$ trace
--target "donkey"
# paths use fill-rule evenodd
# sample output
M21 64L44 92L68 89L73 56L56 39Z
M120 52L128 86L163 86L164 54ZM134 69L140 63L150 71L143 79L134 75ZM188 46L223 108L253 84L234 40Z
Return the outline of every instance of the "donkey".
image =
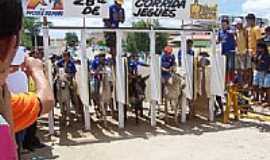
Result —
M142 118L143 116L143 102L145 98L146 80L150 77L148 76L144 77L140 76L131 76L130 80L129 81L129 100L131 107L135 109L136 120L136 124L138 124L139 120L139 114ZM125 116L127 115L125 109ZM140 111L140 115L139 113Z
M105 66L99 73L101 76L102 77L98 83L99 83L98 90L97 92L93 90L91 95L95 105L98 107L95 109L98 115L100 113L105 126L106 128L107 126L107 111L108 107L110 107L113 115L114 111L114 109L112 106L112 73L109 67ZM97 83L96 84L97 86Z
M66 123L67 116L71 121L71 105L70 107L71 101L71 95L69 86L69 82L67 78L66 79L66 74L65 74L63 69L60 68L56 77L55 85L56 93L56 98L60 106L61 114L61 120L65 125Z
M174 112L174 119L176 124L178 124L178 113L181 105L183 93L183 89L185 88L185 84L184 77L181 76L181 75L174 73L173 73L171 78L164 86L164 90L165 106L165 122L168 122L168 104L171 104L172 109ZM167 103L170 102L172 103Z

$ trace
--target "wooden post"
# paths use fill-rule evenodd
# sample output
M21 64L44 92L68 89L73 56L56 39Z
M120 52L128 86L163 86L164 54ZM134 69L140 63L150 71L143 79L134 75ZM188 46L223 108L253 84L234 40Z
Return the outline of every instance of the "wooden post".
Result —
M211 94L209 101L209 121L212 121L210 122L214 121L214 107L215 101L216 97L215 99L216 96L212 96Z
M184 32L181 32L181 44L182 58L181 60L182 66L187 67L186 64L186 50L187 52L186 45L186 34L185 36ZM184 93L183 91L182 106L182 111L181 122L184 123L186 122L186 118L187 108L188 107L187 104L187 97L186 93L187 89L185 89ZM185 75L185 81L186 85L188 81L187 79L187 75ZM188 85L185 86L188 87Z
M81 50L80 54L81 64L81 81L82 89L80 95L81 95L84 107L85 128L86 130L90 130L91 129L91 125L90 120L91 122L89 108L90 107L89 100L89 85L88 76L88 71L87 66L88 68L87 60L86 51L87 53L86 44L86 28L85 16L83 19L83 28L81 31Z
M214 107L216 99L216 95L212 95L211 93L209 101L209 121L214 121L215 116L214 112L214 108L216 107ZM211 42L212 52L212 57L213 55L213 54L217 54L216 51L216 40L215 33L214 30L211 34ZM213 68L213 65L212 66Z
M154 127L156 126L156 105L158 104L156 99L153 98L157 98L153 96L154 88L158 89L161 88L156 86L159 85L160 87L160 84L154 83L158 80L156 80L156 76L152 74L157 74L159 73L154 73L155 70L153 62L155 59L155 55L156 49L155 51L156 39L156 35L154 31L153 32L153 28L151 25L150 40L150 47L151 63L151 99L150 103L151 111L151 126ZM160 82L159 80L158 82Z
M50 60L49 59L49 33L47 17L43 17L43 43L44 51L45 61L47 69L48 76L51 88L53 86L52 69L52 65ZM49 132L51 135L54 134L54 112L53 110L49 113L48 117L49 121Z
M124 106L126 99L125 81L122 82L123 79L125 79L125 74L124 63L122 57L122 40L123 32L119 30L117 30L116 33L116 43L117 49L116 47L117 52L116 59L116 88L118 105L119 105L118 109L118 113L119 127L120 129L124 128Z

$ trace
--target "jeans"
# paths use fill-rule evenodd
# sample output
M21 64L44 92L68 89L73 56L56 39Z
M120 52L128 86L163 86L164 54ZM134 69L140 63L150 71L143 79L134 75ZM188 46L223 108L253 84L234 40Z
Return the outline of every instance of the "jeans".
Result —
M226 58L226 72L228 73L229 72L233 72L235 69L235 53L233 52L229 52L231 53L227 53L225 54Z

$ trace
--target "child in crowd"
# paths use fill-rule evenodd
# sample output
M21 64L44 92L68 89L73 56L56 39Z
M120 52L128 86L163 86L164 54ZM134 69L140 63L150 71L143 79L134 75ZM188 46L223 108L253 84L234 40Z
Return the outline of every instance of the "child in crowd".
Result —
M258 101L263 99L264 95L264 91L263 89L266 78L266 73L267 73L269 69L270 57L267 47L265 43L258 43L257 46L257 53L252 59L253 64L254 62L255 67L253 79L253 90L254 94L253 95L255 100ZM267 81L266 82L267 84Z

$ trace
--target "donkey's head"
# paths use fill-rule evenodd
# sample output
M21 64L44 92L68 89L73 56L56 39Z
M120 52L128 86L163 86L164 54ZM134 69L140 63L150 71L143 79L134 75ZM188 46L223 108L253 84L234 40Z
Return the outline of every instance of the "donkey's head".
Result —
M136 102L140 102L144 100L145 96L146 84L146 80L150 77L148 76L143 77L141 76L137 76L135 77L134 77L130 79L129 88L129 94L131 98L135 99Z

